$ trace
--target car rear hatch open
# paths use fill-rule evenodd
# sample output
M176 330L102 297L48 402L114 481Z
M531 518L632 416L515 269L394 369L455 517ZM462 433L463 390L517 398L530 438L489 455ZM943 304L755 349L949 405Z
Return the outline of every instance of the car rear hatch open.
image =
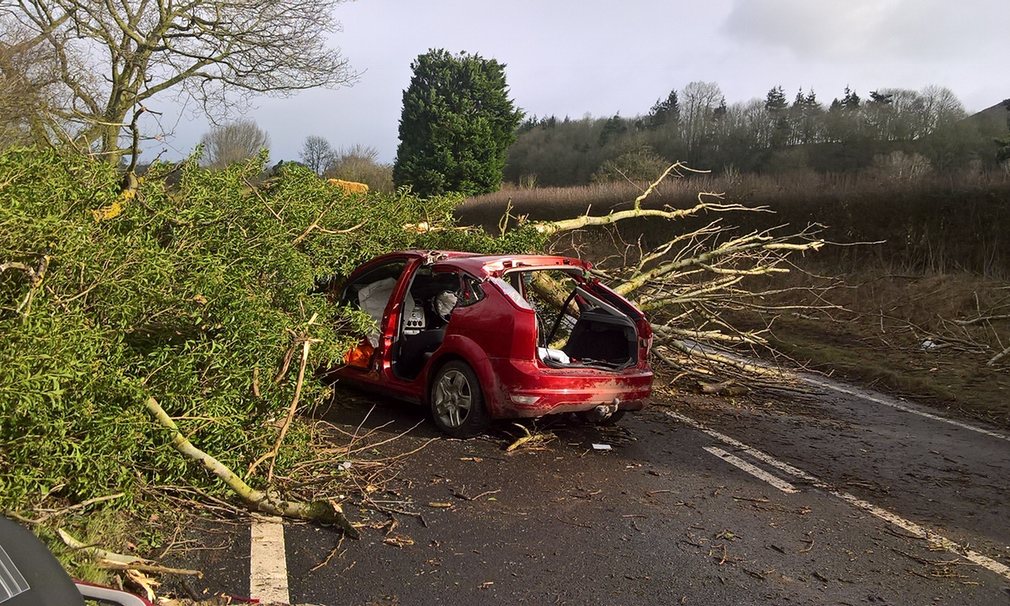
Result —
M616 372L627 368L636 367L646 359L651 330L642 313L630 303L596 280L589 277L585 268L524 268L504 272L499 288L511 288L510 296L521 296L536 313L538 357L543 364L556 368L591 368Z

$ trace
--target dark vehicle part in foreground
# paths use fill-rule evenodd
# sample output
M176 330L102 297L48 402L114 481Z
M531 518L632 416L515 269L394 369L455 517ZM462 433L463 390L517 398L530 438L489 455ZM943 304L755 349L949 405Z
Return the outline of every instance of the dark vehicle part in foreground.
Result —
M147 600L119 590L73 581L45 545L29 531L18 524L4 517L0 517L0 606L84 606L86 599L91 603L125 606L155 606Z
M362 310L374 319L378 328L345 356L345 364L332 372L339 379L379 393L429 406L436 425L446 434L459 437L478 434L491 419L533 417L563 413L579 413L596 422L615 422L626 411L640 410L650 394L653 375L648 361L653 331L642 312L590 274L590 265L577 259L555 256L484 256L452 251L404 251L381 256L356 269L335 293L341 304Z

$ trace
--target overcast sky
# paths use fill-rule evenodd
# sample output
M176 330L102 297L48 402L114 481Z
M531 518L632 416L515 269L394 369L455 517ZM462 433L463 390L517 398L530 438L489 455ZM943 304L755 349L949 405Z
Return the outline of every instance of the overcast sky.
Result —
M271 135L271 160L296 159L305 137L314 134L327 138L337 148L360 144L376 148L383 162L395 158L402 91L409 85L411 60L431 48L473 52L504 62L513 99L528 115L629 116L645 113L654 101L694 80L718 82L729 103L763 97L771 86L782 85L790 99L799 87L815 91L822 102L829 102L848 85L865 98L872 89L892 87L919 89L931 83L950 87L972 112L1010 97L1010 0L710 0L706 3L677 0L497 0L360 0L340 5L336 16L344 28L332 40L362 76L351 88L308 91L291 98L260 98L247 114ZM171 131L166 156L176 157L189 151L208 128L207 121L186 111L177 123L171 116L179 113L166 103L163 127Z

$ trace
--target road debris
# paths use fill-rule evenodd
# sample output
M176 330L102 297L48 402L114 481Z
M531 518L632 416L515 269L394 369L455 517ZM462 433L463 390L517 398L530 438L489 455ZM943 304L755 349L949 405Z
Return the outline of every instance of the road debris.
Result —
M392 534L383 539L383 543L401 548L414 545L414 540L409 536L398 534Z
M470 501L474 501L478 500L483 497L493 495L501 492L500 488L495 490L491 490L480 493L474 496L469 496L461 492L457 491L453 491L453 496L459 499Z
M531 433L526 427L519 423L512 424L520 428L525 434L514 441L506 448L506 452L510 453L522 447L533 450L540 449L547 443L555 439L556 435L552 432L541 432Z

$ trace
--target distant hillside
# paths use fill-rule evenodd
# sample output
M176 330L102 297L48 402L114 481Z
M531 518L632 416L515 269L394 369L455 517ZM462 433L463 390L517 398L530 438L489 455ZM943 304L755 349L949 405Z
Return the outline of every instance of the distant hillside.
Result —
M974 114L966 118L964 122L973 123L977 127L980 132L989 133L996 135L1000 135L1010 133L1010 99L1006 99L988 108Z
M574 118L550 116L526 119L510 149L504 171L505 180L515 184L564 187L599 182L648 181L675 159L719 173L779 175L810 170L820 173L853 174L864 172L902 176L932 172L1003 170L999 166L1010 154L1007 102L1002 102L968 117L963 105L949 89L929 85L918 91L894 88L875 89L864 98L847 88L843 96L823 104L812 91L798 91L792 104L778 85L769 91L766 98L729 104L715 82L693 82L656 103L646 115Z

